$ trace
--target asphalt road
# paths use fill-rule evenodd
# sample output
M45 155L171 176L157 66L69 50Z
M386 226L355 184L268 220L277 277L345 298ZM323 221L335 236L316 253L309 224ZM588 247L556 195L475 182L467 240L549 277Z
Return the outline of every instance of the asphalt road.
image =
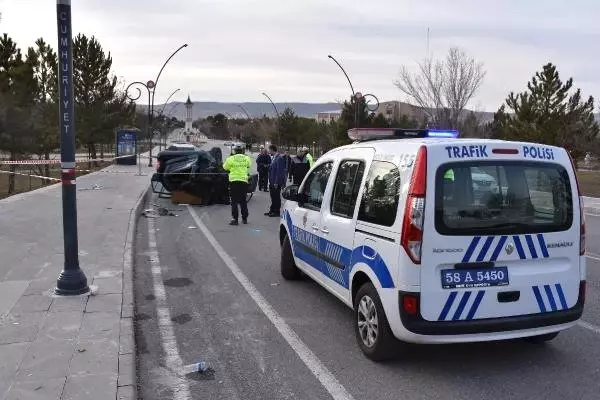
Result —
M588 293L583 323L561 334L551 343L537 346L518 341L458 345L412 346L400 359L380 364L369 361L359 352L353 332L352 311L311 281L285 282L279 272L278 218L262 217L269 204L268 193L256 193L250 204L250 225L234 227L227 226L230 216L229 206L189 207L172 205L168 200L154 198L152 202L174 210L177 215L141 220L136 245L137 260L135 280L136 328L140 397L144 399L402 399L598 399L600 385L600 216L588 216ZM181 365L204 360L211 369L206 374L185 376L179 369ZM192 213L201 221L200 229Z

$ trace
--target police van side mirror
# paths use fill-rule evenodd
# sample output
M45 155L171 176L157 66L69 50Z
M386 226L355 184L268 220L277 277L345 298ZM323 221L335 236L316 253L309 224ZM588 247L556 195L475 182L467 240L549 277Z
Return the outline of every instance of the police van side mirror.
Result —
M299 198L298 191L299 187L296 185L286 186L282 191L282 197L286 200L298 202L299 201L298 196Z

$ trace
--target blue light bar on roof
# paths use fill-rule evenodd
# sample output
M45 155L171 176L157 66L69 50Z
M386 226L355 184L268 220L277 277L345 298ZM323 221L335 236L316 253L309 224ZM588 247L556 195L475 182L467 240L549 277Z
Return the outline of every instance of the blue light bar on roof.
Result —
M422 138L456 138L459 136L459 132L455 130L418 129L383 128L354 128L349 130L348 131L348 137L352 140L358 141L382 139Z
M459 132L456 130L443 130L428 129L426 132L427 137L436 138L456 138L459 136Z

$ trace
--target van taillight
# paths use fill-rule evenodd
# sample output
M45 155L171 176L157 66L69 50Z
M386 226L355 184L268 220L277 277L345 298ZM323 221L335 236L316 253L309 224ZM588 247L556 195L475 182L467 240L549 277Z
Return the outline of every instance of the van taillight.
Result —
M586 232L585 224L584 205L582 196L579 196L580 212L580 255L584 255L585 253L585 230Z
M584 256L585 252L585 224L584 207L584 203L577 174L577 170L576 170L574 161L570 153L567 151L572 167L575 178L579 200L580 212L580 255Z
M421 251L423 235L427 170L427 151L424 145L418 151L415 161L415 166L412 175L408 191L408 196L406 201L401 239L401 244L412 261L416 264L420 264L421 260Z
M159 160L157 160L156 163L156 170L159 171L160 169L161 164Z

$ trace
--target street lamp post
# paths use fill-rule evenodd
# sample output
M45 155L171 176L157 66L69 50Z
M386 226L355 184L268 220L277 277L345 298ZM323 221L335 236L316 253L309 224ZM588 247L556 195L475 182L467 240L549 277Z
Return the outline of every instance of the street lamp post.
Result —
M273 107L275 111L277 116L278 138L278 145L281 145L281 138L280 119L280 115L277 108L275 104L266 92L261 93L269 100Z
M147 136L150 137L150 121L151 119L150 114L151 110L150 105L151 100L149 83L153 87L154 82L150 81L146 83L139 81L134 81L127 86L125 90L126 96L133 102L137 100L141 97L142 93L141 87L147 90L148 96L148 106L147 129ZM142 175L141 166L141 161L140 150L139 145L136 144L137 159L138 169L138 175ZM129 91L133 86L137 91L137 95L131 95Z
M85 293L89 291L86 277L79 264L76 188L75 140L76 134L75 125L73 86L73 62L71 4L71 0L57 0L56 5L58 36L58 73L60 120L59 118L60 132L62 204L64 267L57 279L55 293L59 295L76 295Z
M379 101L375 95L371 94L363 94L359 92L355 92L352 84L350 79L348 75L342 66L332 55L328 55L328 57L335 62L344 74L348 82L352 92L351 102L354 106L354 127L357 128L359 127L359 105L363 99L365 99L365 105L369 111L374 112L379 106ZM374 98L376 106L373 107L369 105L369 100L366 100L368 98Z
M250 125L250 129L252 128L251 123L252 125L252 119L251 117L244 107L240 104L238 104L238 106L244 113L248 119ZM243 130L244 134L245 134L249 131L246 128L245 124ZM247 140L247 136L248 135L244 135L244 140ZM248 143L246 143L246 146L248 146ZM250 143L250 147L252 144L253 143Z
M137 81L127 86L126 90L127 96L130 100L135 101L141 97L141 90L137 87L138 95L133 97L129 95L128 91L131 86L136 85L144 87L148 93L148 129L147 133L150 144L149 153L149 162L148 166L152 167L152 157L153 135L152 127L154 112L154 102L156 87L164 69L169 62L179 51L188 46L188 44L184 44L173 52L163 64L155 80L145 83ZM139 162L139 154L138 156L138 164ZM140 167L140 175L141 173L141 165Z
M159 117L163 115L165 108L169 101L175 93L176 93L181 90L179 88L175 90L167 97L167 98L160 112L158 113ZM162 144L162 136L162 132L161 135L159 137L159 151L161 150ZM166 147L166 142L165 145Z

